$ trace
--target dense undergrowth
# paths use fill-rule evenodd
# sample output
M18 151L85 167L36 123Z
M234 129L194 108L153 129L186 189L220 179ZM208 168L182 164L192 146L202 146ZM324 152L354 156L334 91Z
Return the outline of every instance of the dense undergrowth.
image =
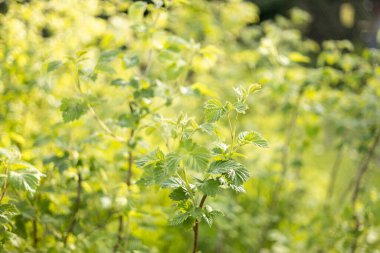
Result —
M292 9L287 16L259 23L259 11L255 5L242 1L155 1L151 4L118 0L52 1L6 1L0 13L0 187L0 240L2 252L205 252L377 252L380 247L380 211L379 198L380 80L379 51L374 49L356 50L349 41L326 41L320 44L302 36L311 17L300 9Z

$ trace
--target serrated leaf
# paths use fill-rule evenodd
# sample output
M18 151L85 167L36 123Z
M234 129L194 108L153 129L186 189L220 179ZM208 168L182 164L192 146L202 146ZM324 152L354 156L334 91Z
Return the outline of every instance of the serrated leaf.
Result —
M202 193L206 194L210 196L214 196L218 193L220 184L220 181L216 179L210 179L203 182L199 185L199 189L203 192Z
M245 190L243 186L241 185L237 186L237 185L230 184L232 185L229 185L229 188L237 192L241 193L245 193Z
M211 99L204 104L204 109L205 117L206 121L210 122L214 122L218 120L226 113L226 109L220 101L216 99Z
M195 145L191 150L183 155L183 159L184 163L185 166L192 169L199 170L206 169L209 162L210 155L208 149Z
M248 111L248 105L242 102L235 102L237 103L233 104L233 106L236 112L237 112L241 114L245 114L246 112L247 109Z
M165 164L165 166L169 175L174 173L177 169L179 165L181 159L180 155L179 155L175 153L170 153L166 155Z
M48 63L47 68L47 72L51 72L57 69L63 65L63 62L58 60L57 61L53 61Z
M177 226L185 222L189 217L190 216L189 213L180 213L176 215L171 219L169 221L169 225L173 226Z
M210 164L209 171L210 173L215 174L221 174L225 176L229 181L230 183L238 186L243 184L249 177L249 173L245 167L241 164L233 160L219 160L221 161L216 161Z
M171 177L173 178L170 178L162 183L161 186L163 188L176 188L184 186L184 185L183 181L179 178Z
M267 148L268 146L268 142L264 139L260 133L253 131L246 131L239 133L238 138L239 145L240 144L242 145L247 144L253 144L259 147Z
M64 98L61 103L60 109L62 113L62 115L64 122L69 122L78 119L87 112L88 108L85 102L82 100L78 98Z
M19 212L16 207L12 204L1 204L0 207L0 214L2 215L13 216L18 214Z
M205 213L204 214L202 218L206 221L207 224L211 227L216 217L225 215L222 212L218 210L211 210L213 209L209 206L206 206L209 208L206 208L207 212Z
M142 168L146 167L150 165L154 165L158 163L159 162L163 162L163 160L164 156L159 154L162 154L162 151L159 149L155 149L157 150L153 151L146 155L136 160L136 166L140 168Z
M188 199L190 196L190 195L186 189L185 187L180 187L176 188L171 192L169 196L172 200L176 201L180 201Z
M11 185L17 190L23 190L33 194L36 190L40 183L40 179L43 175L42 173L37 170L33 168L32 168L20 170L15 171L11 171L9 174L9 178L8 178L10 185Z
M211 123L203 123L205 124L201 124L199 127L202 131L208 134L212 134L214 131L214 125Z

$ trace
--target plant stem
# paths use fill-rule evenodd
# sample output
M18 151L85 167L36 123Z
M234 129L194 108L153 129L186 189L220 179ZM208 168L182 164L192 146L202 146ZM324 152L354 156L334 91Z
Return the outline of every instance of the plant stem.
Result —
M82 183L82 176L79 170L78 171L77 176L78 174L77 191L76 200L74 208L68 228L66 232L66 234L63 239L64 245L66 248L68 236L72 233L72 231L76 223L77 219L77 214L79 210L81 201Z
M38 242L38 230L37 221L36 217L33 221L33 247L36 248L37 248Z
M355 253L357 248L357 244L358 238L357 234L359 231L361 223L360 222L359 216L356 210L357 202L361 186L362 180L364 175L368 169L368 166L373 156L380 139L380 127L379 127L375 136L375 138L366 155L363 159L363 161L359 167L358 170L352 195L351 201L352 209L354 213L352 217L355 225L354 226L354 237L351 243L350 251L351 253Z
M5 164L5 175L7 175L7 176L4 180L4 183L2 187L0 198L0 203L1 203L3 199L6 194L8 186L8 176L9 169L7 164Z
M118 232L116 244L114 245L113 252L117 252L122 242L123 237L124 225L124 218L122 214L120 214L118 218L118 224L119 222L118 228ZM129 186L131 186L132 175L132 171L134 159L133 152L134 151L130 150L128 152L128 172L126 182L129 190ZM133 129L131 129L130 136L128 142L132 141L133 137L134 139L135 130ZM130 108L132 114L133 112L133 108L130 102Z
M105 132L116 140L120 142L125 142L127 141L123 138L113 133L112 131L103 121L98 115L95 110L91 104L87 103L87 107L98 123L99 125ZM76 84L78 90L81 95L83 95L83 92L80 81L78 68L76 67L75 73L72 74L75 76Z
M340 166L342 160L345 142L345 140L344 140L341 146L338 148L333 165L332 166L330 174L330 178L328 186L328 190L326 191L326 195L325 206L327 206L333 195L335 188L336 181Z
M198 238L199 232L198 234L199 226L199 222L200 221L196 220L194 225L193 228L194 235L193 248L192 253L196 253L197 252L198 244ZM200 202L199 207L199 208L203 208L203 206L206 200L207 196L208 195L204 194Z
M284 181L286 175L288 170L289 148L292 140L299 112L300 102L301 101L304 89L303 85L298 92L297 97L295 102L295 106L288 125L287 132L281 155L281 164L282 168L280 180L278 182L275 186L274 190L270 204L270 208L273 210L276 209L278 202L278 198L282 188Z
M120 245L121 245L123 232L124 223L124 219L122 215L120 215L119 218L118 235L116 244L114 245L113 252L115 253L117 252Z

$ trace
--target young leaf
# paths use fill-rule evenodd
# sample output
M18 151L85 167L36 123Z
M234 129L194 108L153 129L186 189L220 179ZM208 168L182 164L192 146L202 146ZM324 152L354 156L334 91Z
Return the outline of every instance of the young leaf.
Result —
M0 215L2 216L6 215L4 216L14 216L18 214L19 212L16 207L12 204L1 204L0 207Z
M78 119L87 112L88 108L86 104L83 100L76 98L64 98L62 101L60 108L64 122L69 122Z
M166 167L167 172L169 175L175 172L177 169L179 165L181 158L178 154L174 153L170 153L166 155L165 167Z
M234 108L236 111L237 112L241 114L245 114L246 112L247 109L248 111L248 105L243 102L238 102L234 104L233 103Z
M188 199L190 196L190 195L186 189L185 187L180 187L176 188L171 192L169 196L172 200L176 201L180 201Z
M205 103L204 108L205 117L206 121L210 122L214 122L218 120L226 113L226 109L220 101L216 99L211 99Z
M33 194L36 190L39 185L40 181L40 178L44 175L36 169L34 168L28 168L30 169L25 169L13 171L10 172L9 177L9 183L17 190L24 190L28 192Z
M233 160L219 160L221 161L216 161L210 164L209 171L209 173L216 174L221 174L225 176L229 181L230 183L238 186L243 184L249 177L249 173L245 167L241 164Z
M47 72L51 72L57 69L63 65L63 62L58 60L57 61L53 61L48 63L47 68Z
M169 225L173 226L177 226L183 223L189 218L190 214L188 213L180 213L176 215L171 219L169 221Z
M203 182L199 185L199 189L203 192L202 193L206 194L210 196L215 196L217 193L219 189L220 183L220 181L216 179L210 179Z
M162 183L161 186L163 188L176 188L184 186L184 184L182 180L181 179L172 177L173 178L170 178Z
M253 131L246 131L239 133L238 138L238 140L239 144L243 145L248 144L253 144L259 147L267 148L268 146L268 142L262 137L260 133Z
M118 79L115 79L111 81L111 85L116 86L127 86L129 83L126 81L120 78L116 78Z
M140 61L139 60L138 56L134 55L130 57L124 56L123 59L124 63L126 68L131 68L139 64Z
M198 170L206 169L208 164L210 155L208 149L199 146L193 143L189 144L189 143L185 144L184 145L188 152L185 153L182 157L183 157L184 165L189 168L193 169Z

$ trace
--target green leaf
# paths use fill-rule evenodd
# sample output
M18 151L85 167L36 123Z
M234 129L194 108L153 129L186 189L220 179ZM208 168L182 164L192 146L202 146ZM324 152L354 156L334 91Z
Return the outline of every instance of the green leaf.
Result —
M0 157L4 157L12 163L15 161L17 161L22 158L21 157L20 150L19 152L18 148L13 147L9 149L1 148L0 149Z
M78 119L87 112L88 108L86 104L83 100L76 98L64 98L62 101L60 108L64 122L69 122Z
M138 56L134 55L129 57L125 56L123 57L123 61L125 65L126 68L130 68L135 66L139 64L140 61L139 60Z
M191 142L192 141L186 141L180 144L188 151L182 155L183 161L185 166L192 169L199 170L206 169L209 162L210 154L209 155L209 150L196 144Z
M151 165L155 165L160 162L163 162L165 157L164 156L162 152L158 147L155 151L153 151L137 160L136 161L136 166L141 168L146 167Z
M191 211L191 215L194 219L199 220L201 219L204 214L204 212L202 208L198 207L195 208Z
M205 117L206 121L210 122L214 122L218 120L226 113L226 109L220 101L216 99L211 99L205 103L204 108Z
M233 105L236 111L237 112L241 114L245 114L246 112L247 109L248 111L248 105L242 102L237 102L234 104Z
M57 69L63 65L63 62L58 60L57 61L53 61L48 63L47 68L47 72L51 72Z
M213 210L212 207L207 205L205 208L206 212L204 214L202 218L206 221L207 224L211 227L216 217L225 215L222 212L218 210Z
M174 173L177 169L179 165L181 159L180 155L179 155L175 153L170 153L166 155L166 157L165 166L169 175Z
M137 117L135 115L129 114L123 114L118 117L118 125L125 128L132 128L136 127Z
M137 22L142 20L144 12L145 12L147 5L145 2L140 1L133 3L128 9L128 15L130 19L130 20L135 21Z
M190 214L188 213L178 213L180 214L176 214L173 218L169 220L169 225L173 226L177 226L183 223L189 218Z
M101 53L98 61L98 65L100 63L107 63L112 61L116 58L119 53L119 51L117 50L108 50L110 51L105 51Z
M126 81L120 78L116 78L118 79L115 79L111 81L111 85L116 86L121 86L119 87L123 86L127 86L129 83Z
M2 215L13 216L18 214L19 212L16 207L12 204L1 204L0 207L0 214Z
M203 182L199 185L199 189L203 192L202 193L206 194L210 196L214 196L218 193L220 184L219 180L215 179L210 179Z
M191 196L185 187L179 187L177 188L176 188L171 192L169 196L172 200L176 201L180 201L188 199Z
M210 166L208 172L214 174L221 174L225 176L229 181L230 183L238 186L243 184L249 177L249 173L245 167L241 164L233 160L219 160L221 161L216 161L210 164Z
M268 142L262 137L260 133L253 131L246 131L239 133L238 138L239 145L240 144L242 145L247 144L253 144L259 147L267 148L268 146Z
M170 178L162 183L161 186L163 188L176 188L184 186L184 182L179 178L171 177L173 178Z
M203 124L202 124L199 126L200 130L201 130L206 133L208 134L212 134L214 131L214 125L211 123L205 123Z
M111 74L117 73L116 72L112 66L111 66L106 62L101 62L96 65L95 70Z
M10 172L9 177L9 183L17 190L23 190L33 194L36 190L40 183L40 178L44 175L36 169L34 168L28 168L30 169L25 169L13 171Z

